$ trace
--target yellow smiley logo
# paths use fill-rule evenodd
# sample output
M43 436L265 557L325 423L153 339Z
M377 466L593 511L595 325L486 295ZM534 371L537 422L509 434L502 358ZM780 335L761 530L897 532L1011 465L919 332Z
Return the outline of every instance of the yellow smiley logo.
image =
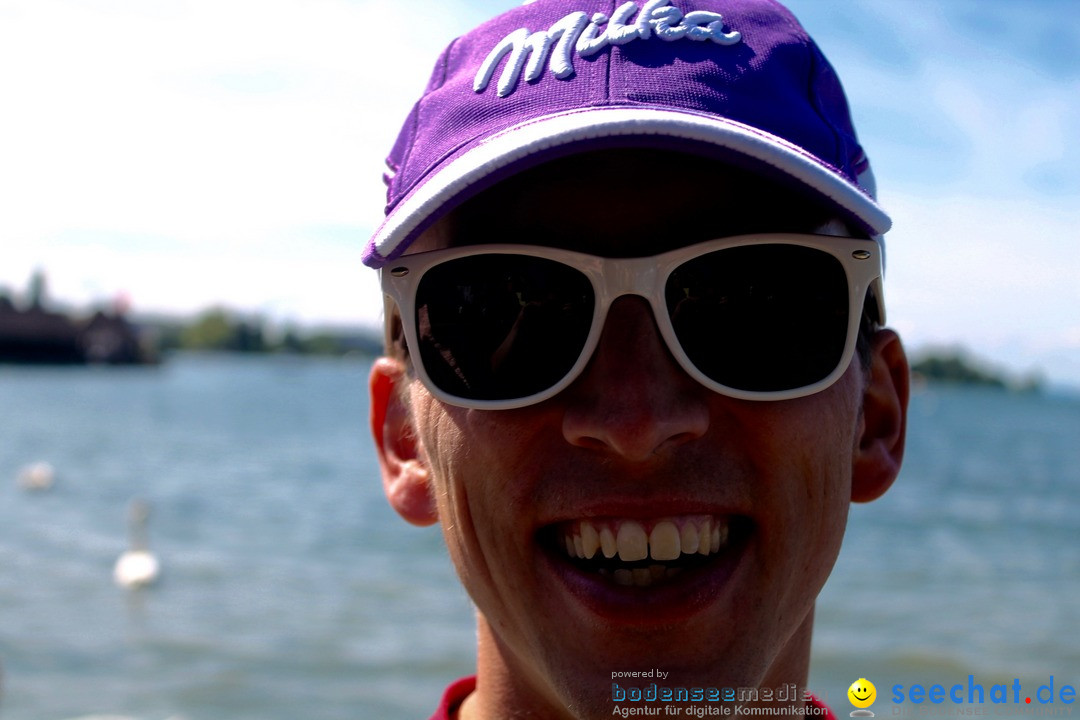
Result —
M848 697L853 706L860 708L867 708L873 704L876 698L876 688L871 682L864 678L860 678L851 685L848 690Z

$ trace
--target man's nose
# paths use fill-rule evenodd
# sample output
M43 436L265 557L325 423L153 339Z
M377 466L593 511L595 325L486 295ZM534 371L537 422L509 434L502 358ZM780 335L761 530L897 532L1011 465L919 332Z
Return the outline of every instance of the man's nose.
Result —
M650 306L642 297L624 297L616 301L609 310L598 346L585 371L567 391L563 428L564 437L572 444L607 451L630 461L641 461L661 452L705 435L709 424L709 391L687 375L670 354L655 322Z

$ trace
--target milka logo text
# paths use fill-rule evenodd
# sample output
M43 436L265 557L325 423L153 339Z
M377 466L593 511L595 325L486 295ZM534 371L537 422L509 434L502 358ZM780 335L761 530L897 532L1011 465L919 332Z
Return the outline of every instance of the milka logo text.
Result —
M550 70L556 78L565 79L574 73L572 55L575 50L581 58L592 55L609 45L622 45L639 39L648 40L654 35L665 42L686 39L697 41L710 41L722 45L732 45L742 40L739 31L723 32L723 18L719 13L704 11L683 12L670 5L670 0L649 0L631 22L639 6L634 2L626 2L619 6L611 17L596 12L591 18L584 12L574 12L554 23L549 30L532 33L528 28L522 28L508 35L490 52L475 77L474 90L478 93L485 92L500 61L506 56L510 56L499 79L497 93L500 98L512 93L524 72L525 81L533 81L539 78L550 55Z

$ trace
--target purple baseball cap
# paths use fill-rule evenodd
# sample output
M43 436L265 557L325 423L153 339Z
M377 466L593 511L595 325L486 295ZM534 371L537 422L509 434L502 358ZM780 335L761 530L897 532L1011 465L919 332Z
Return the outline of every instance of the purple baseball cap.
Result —
M849 223L877 238L891 227L891 219L875 201L873 175L854 130L844 92L833 68L790 12L772 0L650 0L620 3L613 0L534 0L497 17L451 43L440 57L422 98L412 109L388 158L386 218L365 248L364 263L376 268L403 253L421 232L464 200L504 178L557 157L599 148L622 147L664 148L716 158L766 174L816 195Z

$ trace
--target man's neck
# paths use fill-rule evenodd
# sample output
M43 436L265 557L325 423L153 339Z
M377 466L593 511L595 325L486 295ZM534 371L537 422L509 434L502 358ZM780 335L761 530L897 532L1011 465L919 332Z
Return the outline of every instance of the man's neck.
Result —
M585 716L576 715L565 708L566 703L558 697L550 684L533 668L522 667L510 650L499 641L484 617L478 613L477 689L467 697L454 716L454 720L504 720L508 718L538 720L585 720ZM785 705L789 707L802 702L808 676L813 620L812 610L771 664L756 686L757 689L777 691L786 690ZM745 707L776 705L775 699L770 703L749 699L739 703Z

